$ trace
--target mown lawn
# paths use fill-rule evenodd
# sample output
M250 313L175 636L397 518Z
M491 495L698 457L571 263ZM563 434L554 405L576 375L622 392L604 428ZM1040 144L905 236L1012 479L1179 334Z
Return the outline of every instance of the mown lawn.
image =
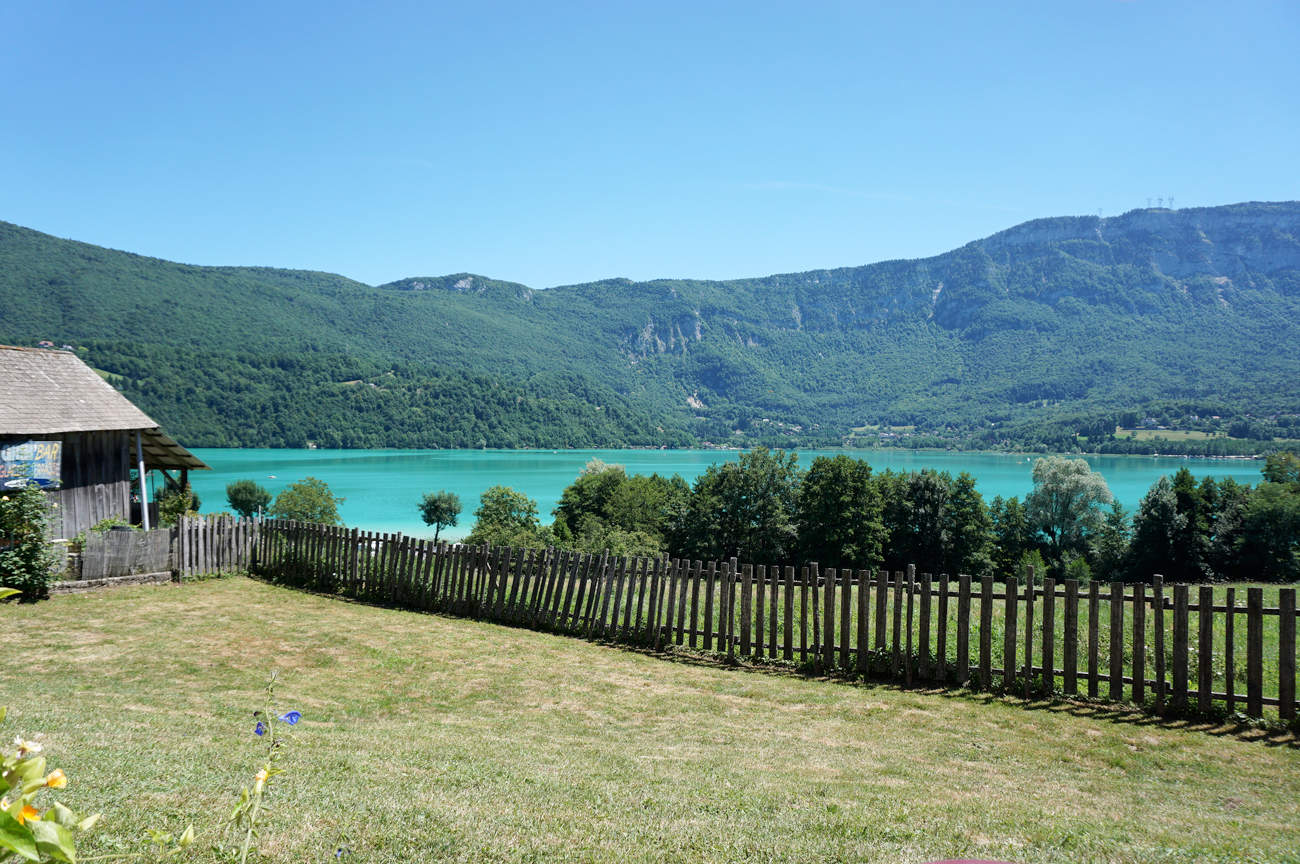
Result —
M72 778L63 797L78 810L105 812L82 856L138 849L144 825L179 830L192 820L203 839L213 837L258 763L251 715L271 669L280 670L280 704L304 712L282 764L289 772L271 782L276 804L260 845L273 862L327 861L343 846L352 861L925 861L955 856L1018 861L1300 861L1300 752L1292 741L1161 724L1149 718L1070 705L1025 706L996 699L854 686L665 659L577 640L469 621L363 606L239 578L178 586L133 588L0 609L12 646L0 680L0 702L11 706L5 735L41 733L52 763Z

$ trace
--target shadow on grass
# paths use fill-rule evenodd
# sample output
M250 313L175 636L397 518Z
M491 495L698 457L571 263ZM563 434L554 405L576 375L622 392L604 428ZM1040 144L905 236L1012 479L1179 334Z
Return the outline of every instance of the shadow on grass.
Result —
M885 677L865 675L826 675L812 662L798 664L783 660L754 659L744 660L716 652L670 644L658 650L650 646L603 636L590 637L558 628L542 626L527 620L489 620L472 614L418 609L268 580L254 575L250 577L269 585L349 603L454 620L470 621L586 642L667 662L720 671L764 674L869 690L880 689L903 693L922 694L980 704L1018 706L1025 710L1069 714L1075 717L1142 728L1159 728L1200 733L1300 751L1300 737L1277 722L1261 722L1236 715L1218 718L1160 715L1144 711L1131 704L1119 704L1082 696L1067 698L1061 694L1039 695L1027 699L997 691L982 691L959 687L939 687L929 684L907 685Z
M1135 706L1085 698L1069 698L1059 695L1024 698L1008 694L954 687L944 688L929 684L909 686L892 680L861 676L846 677L822 674L781 661L751 663L671 645L667 651L657 651L645 647L609 641L599 643L605 646L670 662L718 670L773 675L853 688L918 694L985 705L999 704L1018 707L1023 710L1068 714L1078 718L1139 728L1157 728L1193 732L1300 751L1300 737L1276 723L1263 723L1245 718L1207 718L1195 716L1163 716L1145 712Z

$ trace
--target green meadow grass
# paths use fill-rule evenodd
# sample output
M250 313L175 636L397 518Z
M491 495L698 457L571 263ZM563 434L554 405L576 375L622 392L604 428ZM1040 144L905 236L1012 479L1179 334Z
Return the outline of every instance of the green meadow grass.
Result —
M486 623L367 606L238 578L173 586L127 588L1 609L12 647L0 679L0 701L11 708L4 735L40 733L49 758L72 779L62 797L75 809L105 815L82 849L83 857L141 849L140 826L199 830L198 861L259 764L252 715L270 671L279 671L279 706L304 713L271 786L274 808L258 846L274 862L332 861L340 846L357 862L458 861L831 861L916 862L965 857L1027 862L1300 861L1300 752L1291 738L1161 721L1124 711L811 680L780 671L746 671L681 656L669 658Z

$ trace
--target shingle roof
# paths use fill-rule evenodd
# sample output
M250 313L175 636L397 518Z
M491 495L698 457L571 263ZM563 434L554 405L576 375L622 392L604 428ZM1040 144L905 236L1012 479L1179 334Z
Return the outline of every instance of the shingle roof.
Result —
M43 434L113 430L151 429L159 425L118 392L73 353L62 351L0 346L0 434Z
M123 396L74 354L69 352L0 345L0 435L45 435L62 433L119 430L143 430L143 447L149 467L171 467L204 468L208 467L160 430L158 424Z

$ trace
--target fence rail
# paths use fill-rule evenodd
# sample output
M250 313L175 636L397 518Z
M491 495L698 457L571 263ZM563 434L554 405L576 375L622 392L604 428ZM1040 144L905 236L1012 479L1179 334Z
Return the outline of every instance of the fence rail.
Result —
M268 521L246 536L256 572L272 580L387 604L655 648L680 646L752 661L795 663L821 674L860 676L938 687L960 686L1032 696L1053 692L1131 702L1157 713L1197 714L1240 713L1296 719L1296 590L1271 588L1269 607L1262 587L1164 585L1158 575L1148 584L1000 580L900 572L783 567L720 562L615 557L565 551L478 547L296 522Z

